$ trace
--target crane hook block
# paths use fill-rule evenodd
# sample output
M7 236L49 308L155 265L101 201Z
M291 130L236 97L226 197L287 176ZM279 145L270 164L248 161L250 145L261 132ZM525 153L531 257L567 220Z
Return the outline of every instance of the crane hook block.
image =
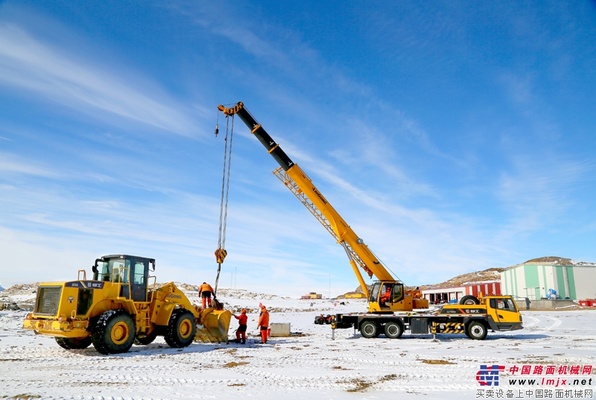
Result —
M219 264L223 263L226 256L227 256L227 252L226 250L222 248L218 248L215 252L216 262Z

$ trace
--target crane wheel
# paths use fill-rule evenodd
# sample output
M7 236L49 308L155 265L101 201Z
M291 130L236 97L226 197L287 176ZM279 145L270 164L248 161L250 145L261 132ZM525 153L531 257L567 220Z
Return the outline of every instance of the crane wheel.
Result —
M98 352L104 354L114 354L127 352L131 347L135 338L135 323L131 316L122 310L109 310L101 314L93 329L92 338L93 345Z
M485 340L488 331L486 325L481 322L477 321L471 321L466 328L466 334L470 339L479 340Z
M403 325L401 323L392 321L391 322L387 322L384 326L384 333L386 337L392 339L396 339L401 337L404 331Z
M173 311L164 336L165 341L170 347L177 348L186 347L192 343L196 334L196 326L194 316L190 311L183 309L178 309Z
M56 342L63 348L68 350L73 349L84 349L88 347L92 342L92 338L93 337L89 336L84 338L69 338L55 337Z
M380 333L378 325L374 322L369 320L366 320L361 323L360 328L361 335L366 338L373 338L378 337Z

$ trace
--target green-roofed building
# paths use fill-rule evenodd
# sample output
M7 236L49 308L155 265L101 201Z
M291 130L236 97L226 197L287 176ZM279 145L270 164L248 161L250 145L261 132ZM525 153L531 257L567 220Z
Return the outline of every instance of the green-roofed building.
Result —
M543 257L530 260L510 267L501 272L501 288L503 293L519 298L527 298L531 300L548 299L567 299L576 300L596 298L596 263L579 262L560 257Z

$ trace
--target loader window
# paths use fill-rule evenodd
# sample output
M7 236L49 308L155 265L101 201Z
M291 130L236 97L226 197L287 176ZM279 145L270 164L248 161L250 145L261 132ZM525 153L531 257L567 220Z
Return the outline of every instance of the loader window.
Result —
M134 265L134 269L132 273L133 284L132 285L132 296L133 300L138 301L147 301L147 284L146 277L148 274L148 264L146 260L135 260Z
M136 262L135 265L134 272L134 276L133 280L134 284L143 285L145 280L145 264L142 262Z
M126 259L127 260L123 260L117 259L119 260L110 260L113 281L117 282L128 283L129 279L128 275L130 270L130 261Z
M103 261L97 266L99 266L98 271L99 269L99 278L103 281L109 281L110 279L111 274L111 270L108 262L103 262Z
M108 261L104 261L98 264L99 276L101 280L105 281L109 281L127 283L129 282L130 260L124 259L111 259Z

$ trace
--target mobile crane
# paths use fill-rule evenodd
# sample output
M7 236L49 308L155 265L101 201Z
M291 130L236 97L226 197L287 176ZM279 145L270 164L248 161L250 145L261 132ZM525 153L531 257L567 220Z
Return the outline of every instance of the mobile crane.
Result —
M419 289L407 289L402 282L396 279L326 199L303 170L297 165L290 158L246 109L241 101L229 108L219 104L218 109L229 118L238 115L254 135L280 165L274 173L284 184L315 217L345 250L352 268L368 300L368 313L337 314L333 318L332 329L353 327L359 330L363 337L372 338L379 336L383 332L387 338L400 338L405 331L415 334L441 333L452 334L465 333L469 338L481 340L486 338L488 330L501 331L522 329L522 317L512 296L486 296L478 299L472 296L462 298L461 304L447 304L437 311L432 313L428 311L428 300L424 299ZM370 278L374 275L377 279L369 290L360 270L364 270ZM427 309L425 312L414 312L415 309Z
M238 115L267 150L280 165L274 173L315 217L344 249L354 272L362 289L369 301L369 312L382 313L391 313L395 311L409 311L428 308L428 300L423 298L419 289L407 289L402 282L395 278L388 269L375 255L320 192L307 175L283 150L245 108L242 102L238 102L234 107L228 108L222 105L218 106L219 110L227 116ZM375 276L377 280L373 282L370 291L360 270L365 270L369 277Z

